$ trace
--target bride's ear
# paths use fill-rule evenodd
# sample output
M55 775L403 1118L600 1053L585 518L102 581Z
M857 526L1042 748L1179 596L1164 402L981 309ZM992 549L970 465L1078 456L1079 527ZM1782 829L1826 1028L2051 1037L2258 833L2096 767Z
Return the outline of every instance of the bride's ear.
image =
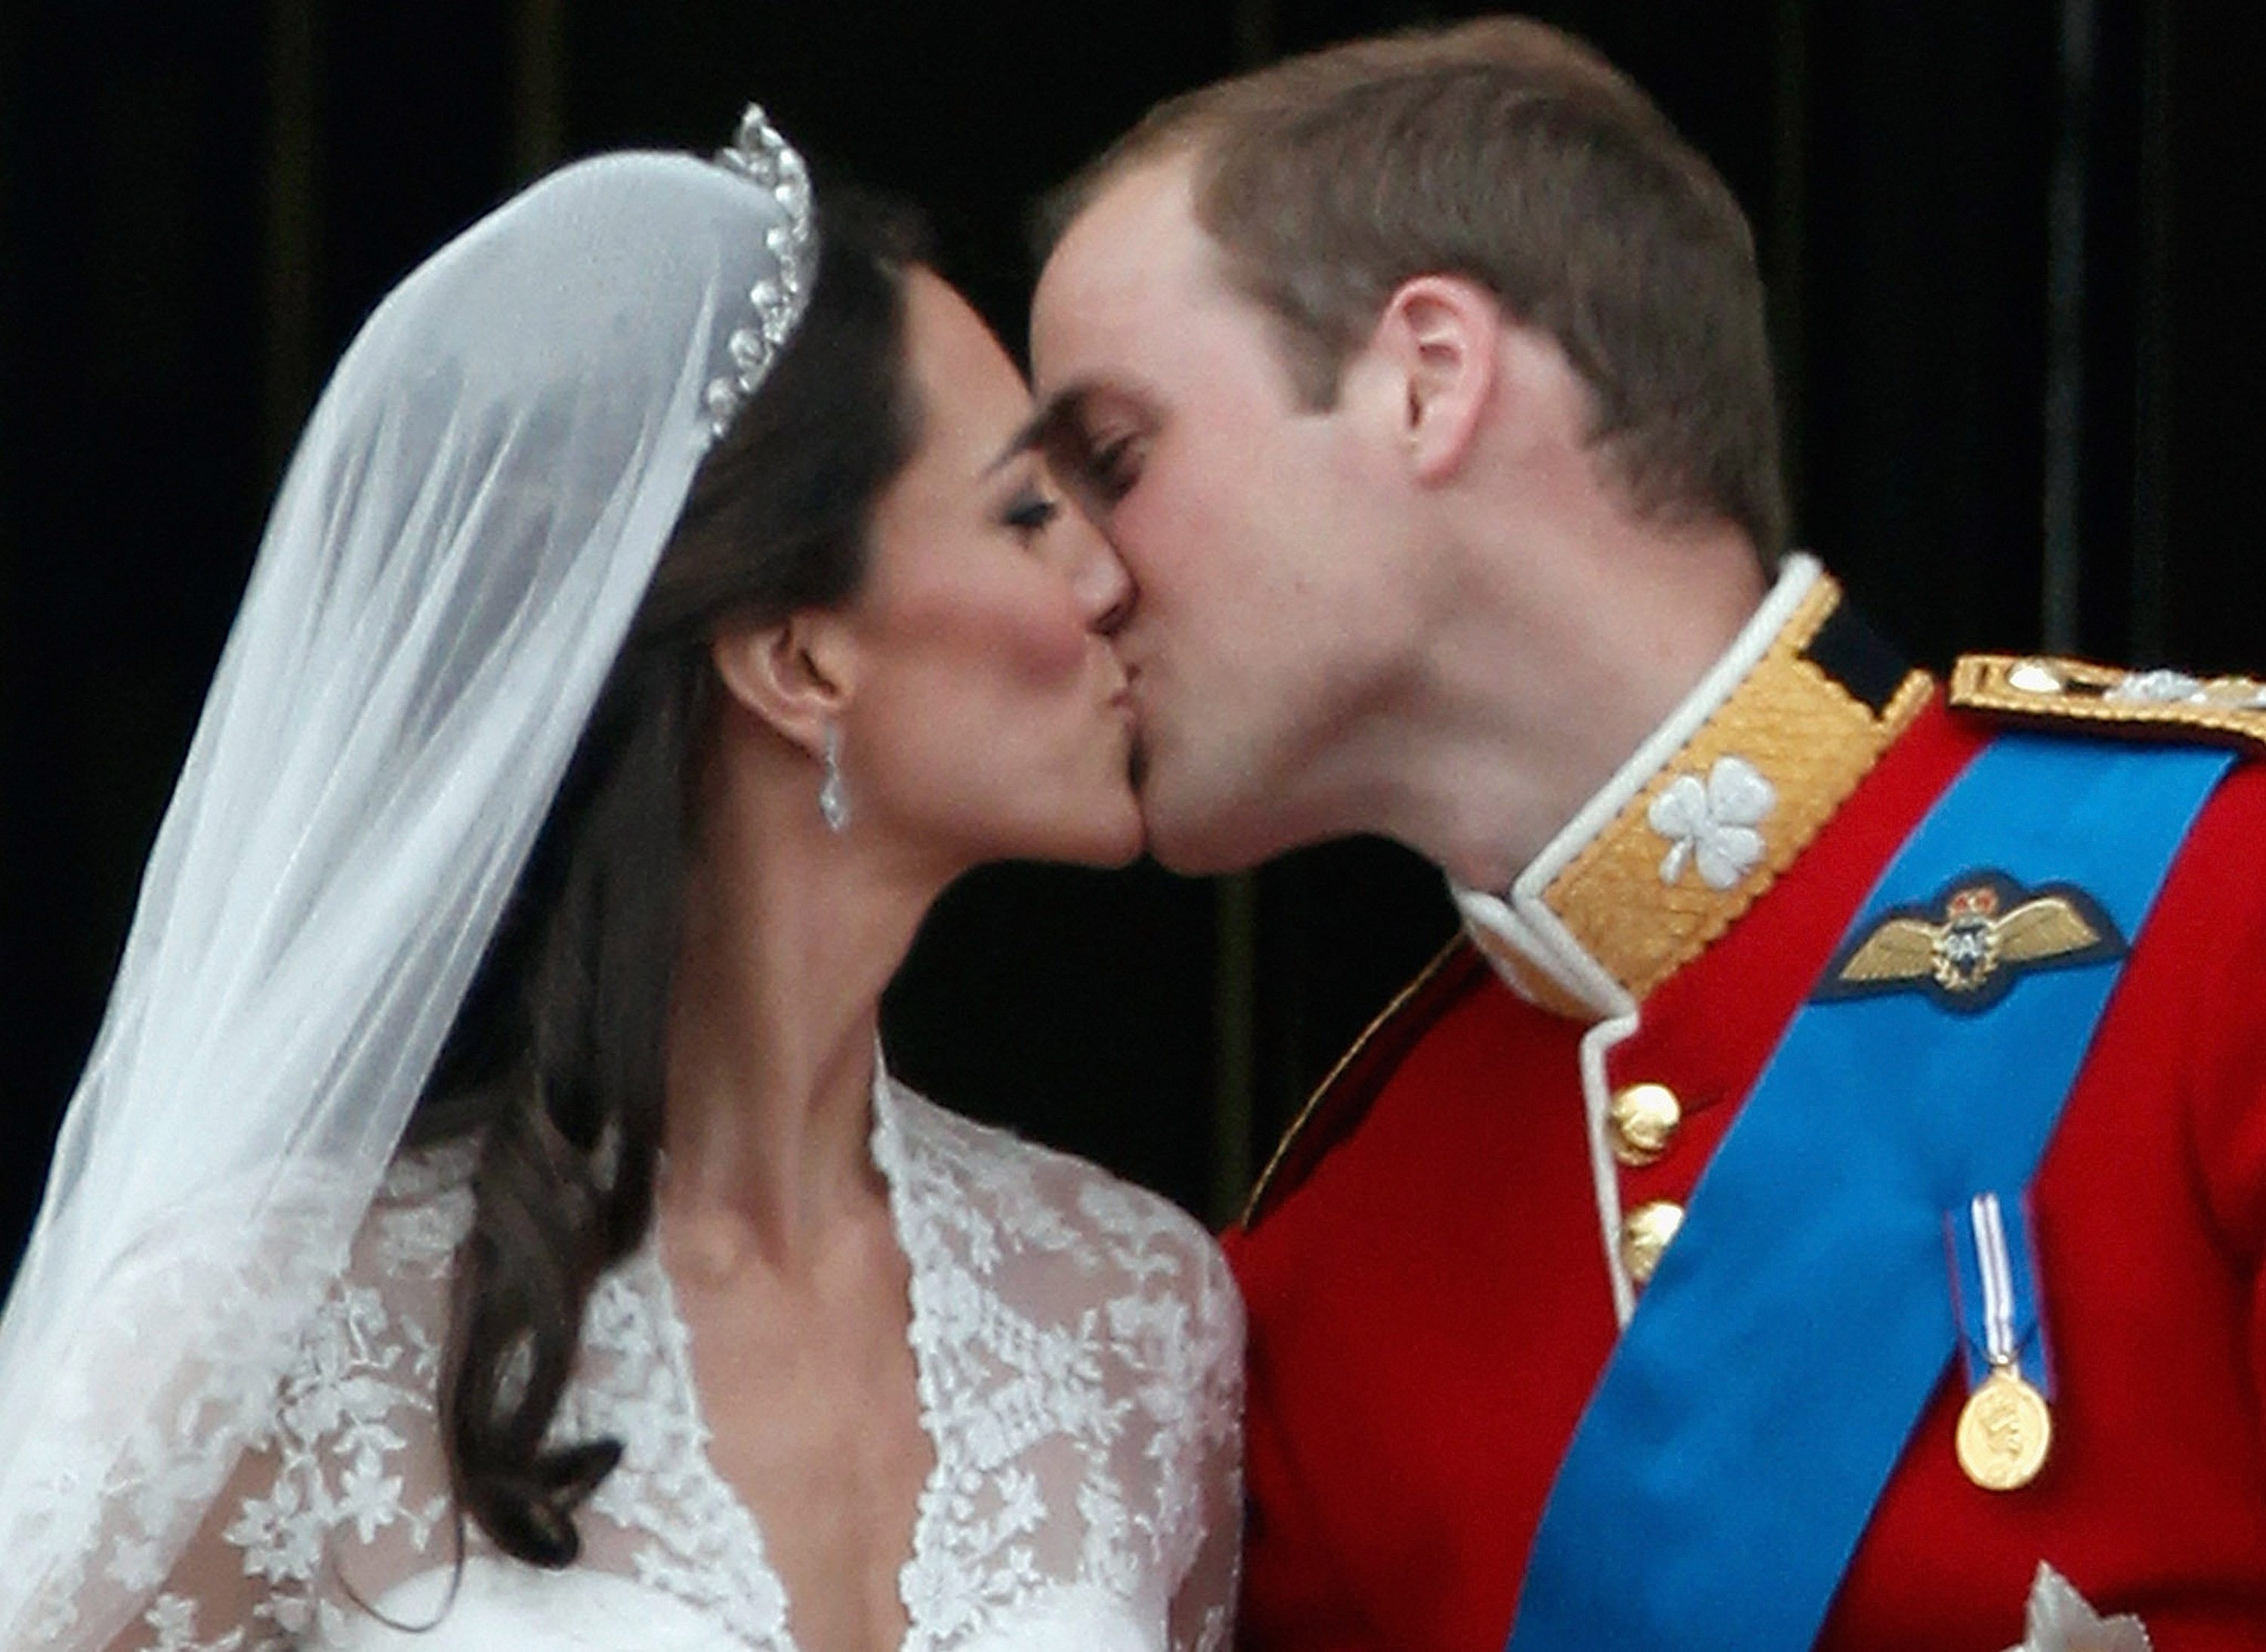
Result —
M839 720L850 698L854 676L853 647L838 617L819 610L803 610L772 624L730 626L720 632L711 643L712 661L726 697L744 713L762 720L793 743L814 754L822 749L827 727Z

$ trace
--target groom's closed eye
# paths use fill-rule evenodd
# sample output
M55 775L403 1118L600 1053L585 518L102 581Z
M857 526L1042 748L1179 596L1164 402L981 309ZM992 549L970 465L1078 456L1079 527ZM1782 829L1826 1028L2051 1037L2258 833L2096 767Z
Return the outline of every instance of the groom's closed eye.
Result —
M1074 388L1055 396L1026 428L1023 442L1041 453L1053 475L1088 515L1099 520L1106 516L1137 481L1151 431L1150 420L1108 404L1115 399L1085 388Z
M1127 430L1083 436L1078 472L1080 484L1107 506L1115 506L1137 481L1146 446L1145 434Z

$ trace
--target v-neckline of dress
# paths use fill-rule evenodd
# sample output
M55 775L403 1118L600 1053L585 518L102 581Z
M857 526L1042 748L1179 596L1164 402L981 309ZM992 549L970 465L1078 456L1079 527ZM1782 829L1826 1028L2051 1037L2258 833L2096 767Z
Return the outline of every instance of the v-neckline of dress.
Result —
M917 1583L934 1552L935 1530L947 1491L960 1471L941 1420L932 1363L924 1351L933 1344L934 1314L919 1255L910 1240L911 1198L900 1103L885 1065L877 1050L870 1098L869 1157L884 1184L891 1233L907 1268L909 1306L906 1337L915 1372L920 1429L929 1442L932 1461L917 1500L910 1546L895 1572L897 1595L907 1625L895 1652L927 1652L935 1637L920 1619ZM762 1626L763 1645L775 1652L803 1652L792 1627L792 1599L771 1555L763 1524L754 1507L715 1465L709 1449L713 1436L693 1363L691 1328L678 1305L676 1290L654 1239L639 1255L662 1318L660 1348L676 1396L691 1427L689 1460L696 1485L686 1488L737 1530L749 1575L740 1581Z

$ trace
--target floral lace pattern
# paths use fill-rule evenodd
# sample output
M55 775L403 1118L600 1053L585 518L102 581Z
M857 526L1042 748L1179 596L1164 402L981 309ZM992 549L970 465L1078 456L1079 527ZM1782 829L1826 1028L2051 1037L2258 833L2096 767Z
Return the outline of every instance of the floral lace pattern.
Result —
M910 1274L911 1341L923 1421L936 1454L899 1583L910 1625L904 1652L1102 1645L1221 1652L1230 1634L1239 1535L1241 1308L1216 1246L1180 1210L1089 1166L947 1114L884 1076L876 1080L872 1149ZM135 1646L154 1652L248 1652L268 1646L358 1646L369 1623L440 1626L426 1644L445 1649L460 1530L449 1500L435 1416L451 1257L471 1218L464 1160L440 1154L398 1165L235 1477L143 1612ZM586 1549L579 1565L663 1594L713 1626L713 1645L793 1652L787 1600L752 1512L711 1465L686 1327L651 1245L599 1283L586 1315L578 1366L555 1426L561 1437L617 1436L625 1455L580 1516ZM538 1574L491 1553L476 1532L464 1538L465 1565L515 1571L514 1597L539 1604L557 1583L556 1619L571 1615L571 1574ZM543 1644L547 1621L527 1624L527 1644Z
M329 1237L351 1232L362 1201L343 1187L313 1181L267 1204L263 1225L248 1231L235 1208L233 1186L151 1233L105 1282L101 1296L84 1309L29 1404L25 1450L6 1465L11 1517L0 1532L11 1565L0 1589L0 1638L15 1644L62 1648L106 1645L160 1583L196 1513L217 1496L245 1444L267 1429L275 1401L274 1375L290 1363L302 1327L338 1273L342 1243ZM113 1375L145 1367L171 1374L152 1405L135 1386L124 1400Z

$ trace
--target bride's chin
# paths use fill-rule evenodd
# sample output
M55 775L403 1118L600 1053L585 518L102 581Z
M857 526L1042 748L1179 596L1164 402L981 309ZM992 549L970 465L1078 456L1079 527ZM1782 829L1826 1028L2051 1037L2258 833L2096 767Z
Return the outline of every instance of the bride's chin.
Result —
M1145 829L1131 786L1122 783L1095 798L1082 823L1079 846L1059 858L1079 864L1105 868L1122 867L1138 858L1146 845Z
M1056 858L1076 864L1102 868L1120 868L1137 859L1145 848L1145 830L1133 794L1129 787L1108 805L1096 808L1078 847Z
M1115 850L1110 856L1099 863L1110 867L1122 867L1138 859L1146 847L1145 829L1133 794L1129 791L1126 795Z
M1107 780L1097 779L1084 824L1091 830L1083 847L1049 858L1107 869L1124 866L1138 858L1146 848L1146 832L1137 794L1139 748L1128 733L1118 732L1116 748L1122 755L1112 760Z

